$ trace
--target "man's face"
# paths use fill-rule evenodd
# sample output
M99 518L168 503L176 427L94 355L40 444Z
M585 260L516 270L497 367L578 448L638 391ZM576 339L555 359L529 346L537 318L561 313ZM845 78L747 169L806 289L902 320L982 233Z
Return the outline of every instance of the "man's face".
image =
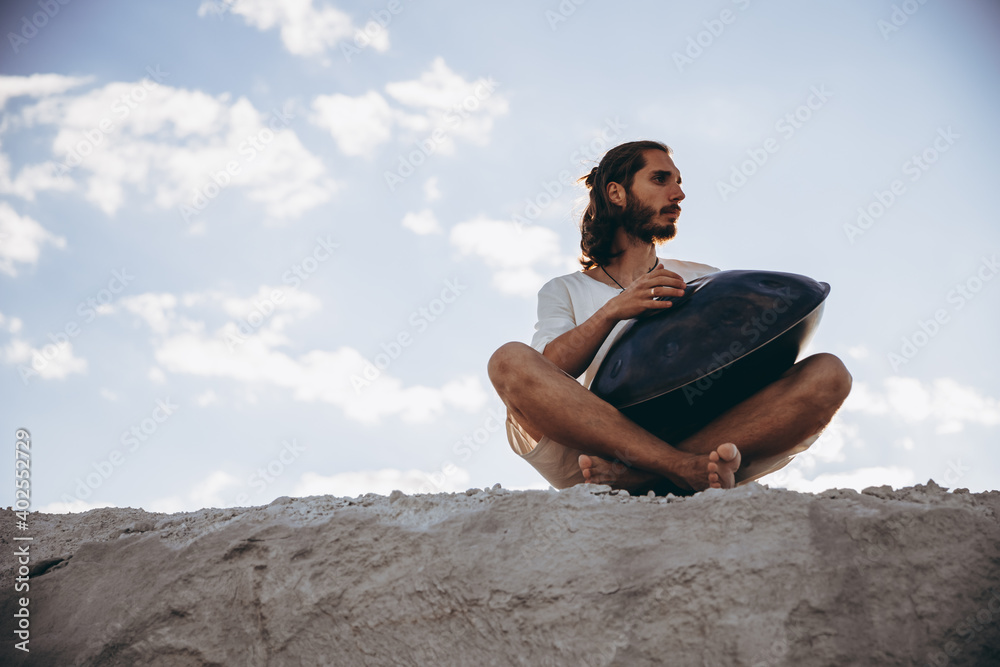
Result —
M663 243L673 238L676 233L676 223L681 211L679 203L685 196L681 188L681 180L679 172L669 155L659 150L646 150L644 154L646 165L634 177L632 186L626 197L626 203L621 222L626 233L645 243Z

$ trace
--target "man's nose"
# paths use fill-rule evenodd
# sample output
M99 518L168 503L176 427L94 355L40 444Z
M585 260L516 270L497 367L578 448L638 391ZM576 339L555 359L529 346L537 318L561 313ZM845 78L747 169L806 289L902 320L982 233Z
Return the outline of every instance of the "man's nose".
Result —
M680 186L677 186L676 190L672 195L671 199L678 202L686 198L686 196Z

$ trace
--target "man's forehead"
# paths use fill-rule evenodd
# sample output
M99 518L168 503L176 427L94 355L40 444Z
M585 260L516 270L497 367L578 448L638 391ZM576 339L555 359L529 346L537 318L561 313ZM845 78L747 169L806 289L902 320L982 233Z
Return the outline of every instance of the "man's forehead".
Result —
M678 171L673 161L669 155L663 151L651 149L646 151L644 155L646 163L645 167L640 171L667 171L676 172Z

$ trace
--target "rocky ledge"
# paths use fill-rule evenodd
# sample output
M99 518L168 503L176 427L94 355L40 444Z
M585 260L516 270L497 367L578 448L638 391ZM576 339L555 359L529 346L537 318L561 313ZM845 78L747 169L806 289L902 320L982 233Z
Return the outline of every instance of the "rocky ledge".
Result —
M1000 665L1000 493L949 492L932 483L896 490L886 487L804 494L752 484L729 491L708 491L685 498L631 497L602 486L579 486L562 492L471 489L463 494L280 498L264 507L219 509L167 515L132 509L104 509L69 515L30 514L30 591L14 592L18 568L12 521L3 522L2 616L9 628L28 597L30 653L13 648L18 637L5 630L4 665L311 665L697 665L746 667L829 665Z

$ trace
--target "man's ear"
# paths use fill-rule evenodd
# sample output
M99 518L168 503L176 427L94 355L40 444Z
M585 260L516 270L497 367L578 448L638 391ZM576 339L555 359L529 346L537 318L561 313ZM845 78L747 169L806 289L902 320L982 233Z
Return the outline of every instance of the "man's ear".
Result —
M625 191L621 184L614 182L610 182L607 187L608 200L613 204L624 208L627 202Z

